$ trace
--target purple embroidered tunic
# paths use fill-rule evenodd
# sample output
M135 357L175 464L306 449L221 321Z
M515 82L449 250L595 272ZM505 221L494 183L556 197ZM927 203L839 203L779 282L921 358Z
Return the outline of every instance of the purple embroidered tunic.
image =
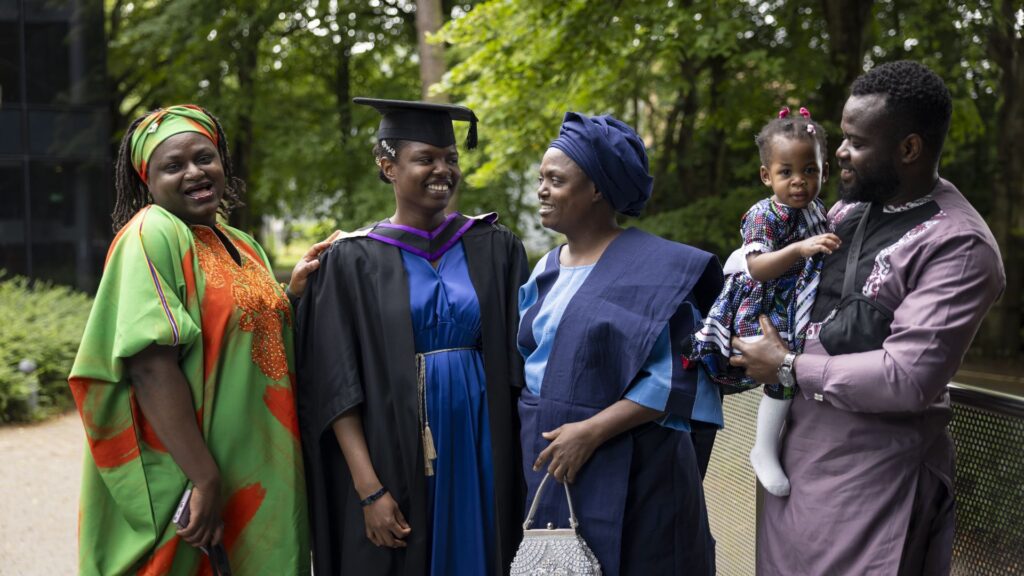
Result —
M796 371L800 392L793 402L785 435L782 459L793 488L788 499L765 495L763 520L758 533L758 573L762 575L821 574L945 574L950 570L953 530L953 446L946 427L951 417L947 387L988 309L1006 285L999 249L985 222L953 185L941 179L931 194L906 206L873 207L858 267L856 287L893 313L891 332L881 349L852 354L829 354L817 338L817 328L829 320L839 296L846 259L845 250L826 258L804 353L797 358ZM828 216L846 248L865 204L838 204Z

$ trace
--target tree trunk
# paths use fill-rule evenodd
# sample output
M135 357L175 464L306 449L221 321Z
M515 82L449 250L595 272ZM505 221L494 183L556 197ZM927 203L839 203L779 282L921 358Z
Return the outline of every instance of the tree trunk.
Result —
M684 102L683 88L681 88L664 124L663 133L658 151L658 156L655 164L654 179L656 191L646 208L646 214L654 214L664 209L662 200L672 194L677 187L670 183L668 176L672 158L670 151L675 148L677 126Z
M338 116L341 148L345 148L351 136L352 130L351 93L351 72L350 68L351 54L351 48L346 34L342 34L343 41L335 46L335 66L333 80L333 88L336 98L336 109Z
M701 197L706 195L706 190L702 190L703 186L696 183L691 153L695 139L695 122L699 106L698 85L696 78L699 74L699 69L689 69L684 65L683 70L686 75L682 77L694 79L684 98L678 137L675 144L674 154L678 192L669 197L670 202L666 209L678 208L684 205L687 198L692 199Z
M234 144L232 155L234 174L248 185L252 171L252 156L254 132L253 127L253 108L255 89L255 75L257 70L259 34L251 28L249 35L242 38L237 61L237 72L239 87L239 107L237 111L237 123L234 135L228 140ZM232 225L255 236L259 240L260 232L259 228L260 218L249 203L236 209L231 214L230 221Z
M338 117L339 141L339 150L343 155L348 153L348 146L351 139L353 126L351 96L351 45L347 34L342 30L340 43L335 46L334 74L332 80L332 85L336 100L336 109ZM353 211L353 191L347 186L342 192L338 203L341 213L339 220L350 217ZM368 157L369 150L365 153Z
M832 73L826 77L821 89L822 117L837 126L841 119L842 110L848 95L848 89L854 79L862 73L863 58L868 45L867 36L874 0L822 0L822 8L829 38L828 52Z
M420 63L421 95L423 100L443 103L448 101L448 96L442 92L431 96L430 91L431 86L441 81L446 70L443 45L427 43L427 35L436 33L440 28L443 22L441 0L416 0L416 21L418 48ZM446 212L451 213L457 211L461 194L461 185L450 199Z
M440 82L446 70L443 45L427 43L427 35L436 33L442 25L442 11L441 0L416 0L416 22L418 46L420 61L420 74L422 99L437 102L447 102L447 96L443 94L430 95L429 90L432 85Z
M710 162L709 184L707 190L710 195L720 197L725 195L728 175L728 136L721 126L721 95L723 91L723 85L727 80L724 58L719 57L713 59L710 64L711 72L708 109L710 115L714 122L714 126L711 130L708 142L708 146L712 151Z
M122 89L118 78L113 75L108 66L105 67L106 75L108 110L108 120L110 128L109 134L114 135L120 134L127 129L128 119L124 117L121 107L127 95ZM112 45L118 38L121 32L122 14L124 0L118 0L107 13L108 20L106 41L108 46ZM112 140L111 145L112 149L111 156L116 164L120 140Z
M985 354L1015 358L1021 353L1022 305L1022 279L1024 264L1024 210L1020 206L1024 193L1024 40L1014 32L1013 1L1003 0L993 15L993 25L989 35L989 54L1002 73L1000 88L1002 101L996 125L998 145L993 209L989 221L1002 253L1007 283L1003 296L988 315L983 326L983 346Z

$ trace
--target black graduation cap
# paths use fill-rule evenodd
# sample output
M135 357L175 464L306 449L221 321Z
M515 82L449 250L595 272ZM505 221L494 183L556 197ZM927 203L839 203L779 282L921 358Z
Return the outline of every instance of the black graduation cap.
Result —
M452 124L453 120L471 122L466 141L466 147L471 150L477 146L477 118L470 108L462 106L416 101L408 101L355 97L353 103L371 106L383 115L376 136L381 140L389 139L417 141L440 147L447 147L456 143Z

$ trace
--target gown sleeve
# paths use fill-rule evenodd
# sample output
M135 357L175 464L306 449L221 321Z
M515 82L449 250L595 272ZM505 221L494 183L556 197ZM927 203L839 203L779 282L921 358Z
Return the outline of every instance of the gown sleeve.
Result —
M697 420L720 426L724 425L721 400L716 386L710 379L701 365L685 366L680 362L672 362L682 353L673 350L672 333L688 334L702 322L702 316L695 301L696 297L692 294L680 306L671 323L664 328L657 340L637 379L625 394L625 398L652 409L667 412L658 424L677 430L690 431L690 420Z
M672 387L672 358L669 326L666 324L653 347L637 378L627 391L624 397L642 406L665 413ZM688 431L689 427L686 418L676 414L668 413L658 421L660 425L674 429Z
M321 255L321 264L316 273L311 276L298 307L296 352L299 381L299 401L300 419L314 437L318 437L338 416L363 403L365 398L363 381L359 368L359 343L355 333L358 311L347 287L351 278L355 273L346 258L351 240L342 240L336 242Z
M520 389L525 385L523 366L523 359L517 345L520 316L520 288L526 284L530 275L530 270L524 246L520 240L509 232L511 238L508 279L508 301L506 305L507 320L506 327L509 346L509 370L508 381L513 388Z
M190 314L189 307L198 308L192 262L188 255L191 242L187 228L164 211L145 208L118 233L109 251L103 274L69 380L69 384L84 425L89 448L87 460L91 459L126 521L136 530L155 530L146 475L141 459L140 436L133 414L134 403L123 362L152 345L173 346L186 350L198 341L201 335L197 311Z
M94 312L112 323L113 332L112 353L116 359L130 358L152 344L188 347L200 337L202 331L187 310L188 303L198 304L191 258L183 260L192 242L185 234L184 226L170 221L168 216L152 212L144 216L137 233L130 231L115 248L104 272L104 282L109 275L113 285L108 287L117 293L111 298L101 298L99 291L96 301L103 304L94 307Z

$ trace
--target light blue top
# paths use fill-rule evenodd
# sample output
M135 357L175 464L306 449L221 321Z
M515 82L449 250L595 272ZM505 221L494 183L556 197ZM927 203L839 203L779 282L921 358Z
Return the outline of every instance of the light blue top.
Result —
M520 348L525 358L525 380L527 388L534 394L539 396L558 325L570 301L586 280L595 264L574 267L560 266L558 275L535 317L532 328L537 347L531 354ZM666 324L638 376L625 394L625 398L651 409L661 411L665 410L671 389L672 357L669 326ZM692 419L722 426L722 404L716 386L701 369ZM546 267L546 260L542 258L535 267L528 281L519 290L519 307L521 318L537 301L539 293L536 278ZM690 427L686 418L674 415L667 415L658 423L674 429L689 431ZM694 310L695 317L699 317L699 312Z
M691 416L692 420L716 425L720 428L724 427L723 401L719 388L710 377L702 363L697 361L698 383L696 390L696 396ZM692 302L687 301L683 303L692 307L693 318L699 322L702 321L700 312ZM670 348L664 353L671 354Z

